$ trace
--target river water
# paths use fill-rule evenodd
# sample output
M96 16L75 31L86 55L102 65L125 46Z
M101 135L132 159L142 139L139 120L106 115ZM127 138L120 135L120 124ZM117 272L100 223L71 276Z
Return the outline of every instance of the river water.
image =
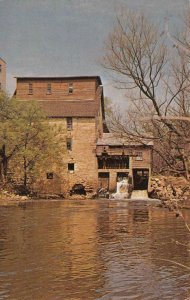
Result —
M185 244L189 244L190 250L190 234L187 230L182 219L166 209L147 206L142 202L132 203L128 201L111 201L105 200L66 201L35 201L16 207L0 207L0 299L23 300L61 300L65 299L79 300L98 299L107 300L111 299L140 300L187 299L190 295L190 269L177 265L179 263L190 268L190 253ZM190 210L183 211L186 222L190 224Z

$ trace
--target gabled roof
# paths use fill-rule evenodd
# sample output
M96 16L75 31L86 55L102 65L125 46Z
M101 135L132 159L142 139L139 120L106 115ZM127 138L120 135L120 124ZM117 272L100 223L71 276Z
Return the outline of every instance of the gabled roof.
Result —
M67 101L51 100L47 101L39 100L38 102L41 106L47 117L53 118L72 117L96 117L98 113L98 103L93 100L77 101Z
M98 139L97 144L97 146L153 146L153 142L149 139L149 140L142 139L140 142L128 140L120 135L112 133L103 133L102 137Z

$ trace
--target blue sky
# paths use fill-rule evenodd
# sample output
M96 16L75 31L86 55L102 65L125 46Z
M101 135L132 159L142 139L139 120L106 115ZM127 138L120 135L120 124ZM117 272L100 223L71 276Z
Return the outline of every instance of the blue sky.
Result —
M14 76L51 76L88 75L101 75L104 86L105 94L109 96L118 103L124 98L120 91L114 89L108 75L98 62L99 58L103 54L104 42L108 34L113 27L117 12L120 7L126 5L129 9L145 11L148 16L162 25L165 16L169 16L172 30L177 30L180 25L180 18L187 7L188 0L0 0L0 56L7 61L8 69L8 89L12 92L14 88L15 84Z

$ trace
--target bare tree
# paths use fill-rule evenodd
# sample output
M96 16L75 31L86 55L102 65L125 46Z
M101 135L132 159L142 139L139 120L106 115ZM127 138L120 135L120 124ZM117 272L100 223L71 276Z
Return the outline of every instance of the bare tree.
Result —
M130 91L130 103L128 111L125 115L118 113L112 114L112 130L121 132L129 139L137 140L143 142L144 140L153 139L155 152L162 158L162 163L160 167L160 171L166 171L174 174L183 175L188 179L190 178L190 149L189 145L190 139L190 107L189 100L190 88L188 60L188 56L183 53L167 47L164 36L155 25L148 21L144 15L125 12L117 17L117 23L109 37L106 44L106 51L102 61L104 67L111 72L118 87Z

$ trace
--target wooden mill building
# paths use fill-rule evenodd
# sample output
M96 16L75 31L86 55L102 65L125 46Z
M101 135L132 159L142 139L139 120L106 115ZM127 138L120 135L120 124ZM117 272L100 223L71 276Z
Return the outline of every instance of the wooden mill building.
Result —
M75 185L82 185L87 193L92 193L103 187L113 191L115 190L117 181L127 177L130 177L135 189L147 189L151 166L152 148L152 144L148 143L143 145L128 143L108 132L105 121L103 86L99 76L81 76L79 77L17 77L17 86L15 94L16 98L23 101L32 100L39 102L47 116L50 122L62 124L65 137L65 149L63 149L63 169L60 174L56 174L51 170L47 170L43 180L43 189L48 193L56 193L65 194L70 192Z

